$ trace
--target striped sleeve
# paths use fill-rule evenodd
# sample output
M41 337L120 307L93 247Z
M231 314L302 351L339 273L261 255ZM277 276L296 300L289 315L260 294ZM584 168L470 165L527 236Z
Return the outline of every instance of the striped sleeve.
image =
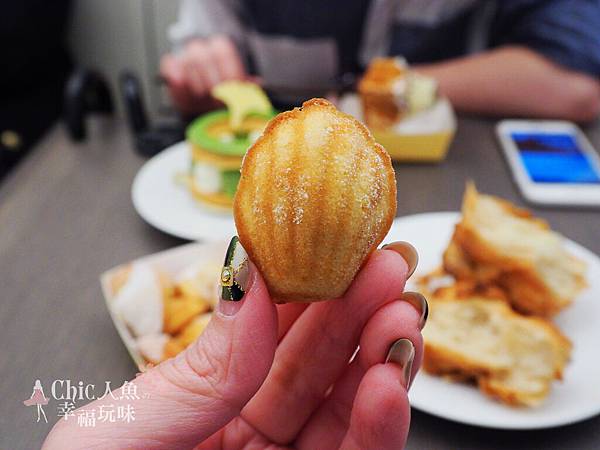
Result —
M600 77L600 0L506 0L497 2L496 16L491 31L491 43L495 46L511 44L520 44L535 50L557 63L567 68Z

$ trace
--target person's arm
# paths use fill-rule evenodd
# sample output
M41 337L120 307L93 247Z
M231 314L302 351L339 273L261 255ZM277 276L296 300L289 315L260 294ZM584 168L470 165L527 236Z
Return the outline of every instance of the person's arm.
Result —
M558 118L582 122L594 120L600 113L600 83L598 79L586 74L561 67L540 54L524 47L510 46L492 50L475 55L435 64L416 66L419 72L432 76L438 80L441 93L449 98L457 110L481 114L546 118Z
M480 113L589 121L597 118L600 107L600 3L596 0L503 0L495 2L496 8L489 32L489 44L492 50L482 54L423 68L439 79L442 91L452 98L459 109Z
M176 54L182 52L188 42L200 38L208 38L218 35L227 35L241 52L245 52L244 46L245 42L245 28L243 23L240 19L241 9L239 0L181 0L177 21L168 28L168 37L172 47L172 53Z

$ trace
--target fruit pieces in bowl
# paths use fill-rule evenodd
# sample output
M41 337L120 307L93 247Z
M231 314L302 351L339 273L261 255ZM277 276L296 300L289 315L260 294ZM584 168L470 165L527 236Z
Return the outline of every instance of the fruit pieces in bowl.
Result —
M176 355L183 350L200 335L210 320L218 298L218 281L220 273L220 256L224 246L211 244L217 251L213 251L214 257L195 258L198 248L203 248L202 244L190 244L113 269L103 276L102 283L108 306L116 326L125 344L140 370Z

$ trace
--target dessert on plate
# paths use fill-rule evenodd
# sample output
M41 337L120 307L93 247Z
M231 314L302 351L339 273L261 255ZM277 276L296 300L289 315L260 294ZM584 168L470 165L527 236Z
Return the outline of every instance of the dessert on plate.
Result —
M362 104L365 123L372 129L389 129L408 116L431 107L437 101L437 84L434 79L417 73L411 70L404 59L397 57L389 57L387 58L375 58L369 65L365 74L358 84L358 90Z
M437 162L445 158L456 129L456 118L449 100L438 95L438 88L436 80L412 70L402 58L394 57L373 59L358 84L358 96L347 96L341 99L341 106L345 111L360 115L373 134L377 142L383 145L394 160L417 162Z
M190 172L187 183L193 197L204 205L227 209L231 208L240 175L239 171L243 157L247 149L261 133L267 123L275 114L267 97L260 87L254 83L238 81L226 81L214 87L211 93L214 97L222 101L228 108L208 113L194 120L187 128L186 135L190 147L191 155Z
M374 139L366 127L352 116L342 113L324 99L311 99L298 108L280 114L272 120L245 156L241 171L241 178L234 205L234 216L240 241L251 259L263 275L273 298L278 302L315 301L336 298L342 296L365 260L387 234L396 212L396 185L394 172L389 155Z

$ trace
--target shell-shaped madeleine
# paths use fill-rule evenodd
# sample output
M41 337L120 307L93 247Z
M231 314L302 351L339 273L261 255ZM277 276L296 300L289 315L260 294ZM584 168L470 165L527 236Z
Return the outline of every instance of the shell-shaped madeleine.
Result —
M263 134L247 152L241 170L241 177L234 203L234 215L240 241L264 277L273 298L278 302L325 300L342 296L365 260L387 234L396 212L396 188L394 171L389 156L383 147L376 143L366 127L354 118L339 111L325 99L314 99L304 103L302 107L280 114L269 123Z

